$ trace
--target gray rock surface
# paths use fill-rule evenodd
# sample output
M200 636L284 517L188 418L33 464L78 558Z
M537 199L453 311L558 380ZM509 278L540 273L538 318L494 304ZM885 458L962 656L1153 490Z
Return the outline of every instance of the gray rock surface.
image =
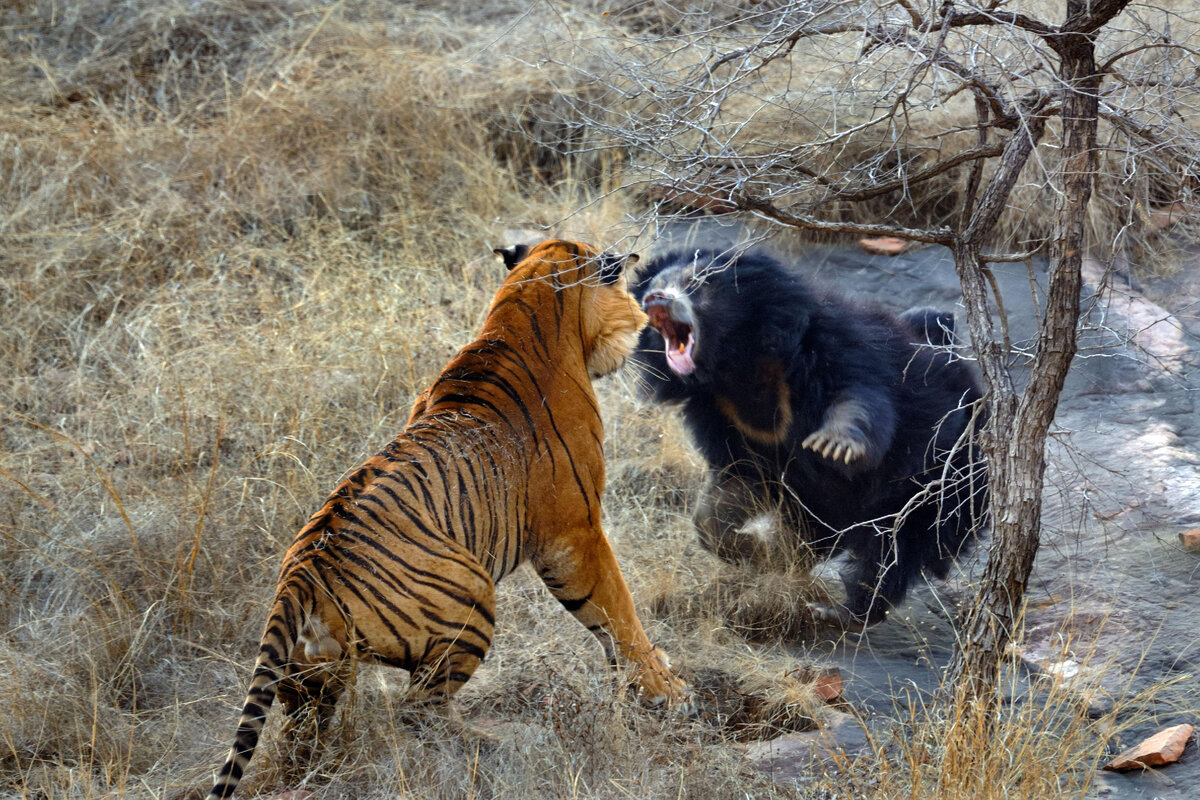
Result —
M871 750L867 732L860 721L850 714L842 712L831 712L823 728L819 730L786 734L767 741L751 742L746 749L746 758L756 769L776 780L805 784L817 775L835 772L839 763Z

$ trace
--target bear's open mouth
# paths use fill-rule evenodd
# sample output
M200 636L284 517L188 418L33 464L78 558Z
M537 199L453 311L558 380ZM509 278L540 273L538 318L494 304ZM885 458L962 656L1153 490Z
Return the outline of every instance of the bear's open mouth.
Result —
M690 309L686 307L686 301L674 299L664 293L656 292L646 296L643 304L651 325L657 329L665 341L665 355L669 368L680 376L690 375L695 369L693 357L696 341L693 326L688 322L677 318L671 313L678 309L682 311L682 315L690 316Z

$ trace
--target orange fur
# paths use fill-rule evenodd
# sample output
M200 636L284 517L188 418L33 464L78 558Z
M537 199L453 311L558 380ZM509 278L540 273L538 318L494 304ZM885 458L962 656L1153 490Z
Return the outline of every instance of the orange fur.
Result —
M460 352L415 403L404 432L347 478L299 533L287 553L234 744L209 798L232 795L252 754L269 708L277 691L293 731L312 723L318 732L329 719L355 659L367 659L407 669L411 676L410 701L435 704L451 697L473 673L490 645L494 622L494 583L528 559L556 598L599 638L611 660L628 663L644 700L654 704L679 702L687 690L646 636L601 524L600 499L604 488L603 429L591 378L618 369L632 350L646 317L628 292L620 263L581 244L550 240L533 248L513 269L495 297L478 339Z

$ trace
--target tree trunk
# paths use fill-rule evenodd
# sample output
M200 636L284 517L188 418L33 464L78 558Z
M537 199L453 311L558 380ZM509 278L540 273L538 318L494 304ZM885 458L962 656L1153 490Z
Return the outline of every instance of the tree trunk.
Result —
M1096 167L1095 149L1101 76L1097 74L1093 33L1126 5L1123 0L1106 0L1101 21L1089 0L1067 0L1067 23L1052 45L1061 58L1063 148L1057 183L1059 187L1047 299L1027 388L1018 398L1003 366L987 311L983 266L979 260L979 242L970 234L977 229L974 219L956 249L956 263L962 280L971 331L988 387L991 417L983 445L989 461L992 542L977 598L966 618L951 669L954 684L966 700L994 700L999 668L1021 614L1028 579L1039 544L1046 438L1076 346L1085 217Z

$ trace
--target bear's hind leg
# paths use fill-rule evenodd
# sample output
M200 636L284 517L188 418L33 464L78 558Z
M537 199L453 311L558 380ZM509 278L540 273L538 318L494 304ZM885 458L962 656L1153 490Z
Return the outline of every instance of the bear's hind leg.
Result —
M870 626L882 621L892 609L902 603L913 581L926 569L937 572L940 564L939 519L936 504L926 502L906 510L900 518L856 531L848 549L853 557L842 576L847 595L846 606L850 613Z
M728 472L711 474L701 494L693 518L701 544L706 550L731 563L761 563L766 561L771 547L762 537L743 530L746 523L754 517L768 510L768 502L744 479Z

